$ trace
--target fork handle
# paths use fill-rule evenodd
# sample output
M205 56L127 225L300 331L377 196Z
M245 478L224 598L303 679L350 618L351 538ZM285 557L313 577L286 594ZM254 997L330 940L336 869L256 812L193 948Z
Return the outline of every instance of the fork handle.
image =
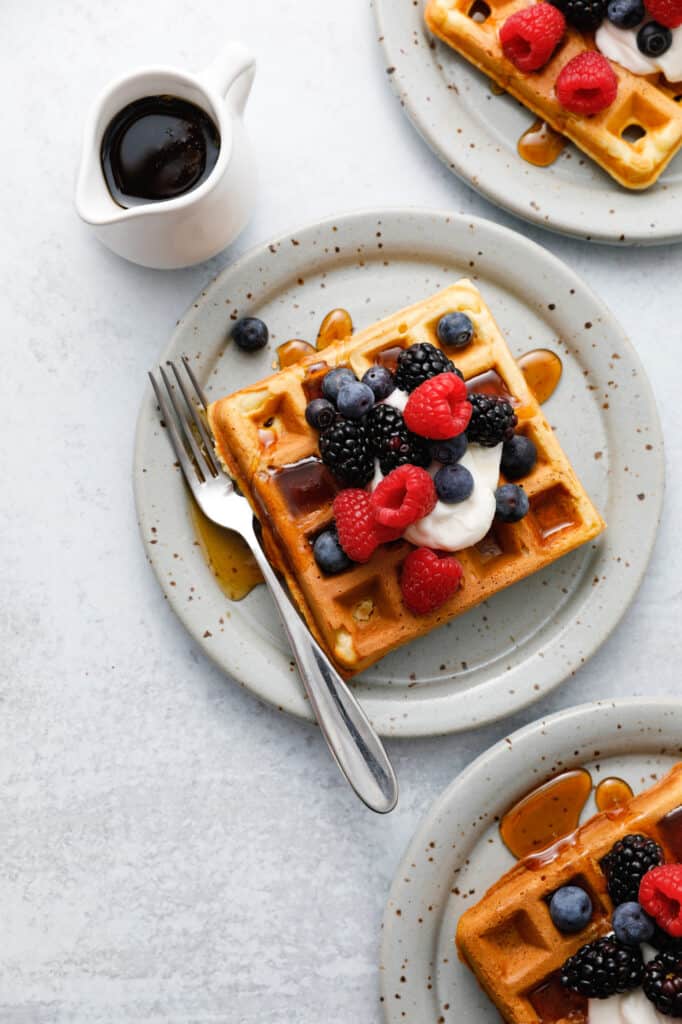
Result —
M388 813L395 807L398 797L398 785L394 771L383 745L357 700L312 635L292 604L258 541L254 529L241 531L255 556L275 603L297 664L302 681L321 731L338 766L357 795L369 808L379 813Z

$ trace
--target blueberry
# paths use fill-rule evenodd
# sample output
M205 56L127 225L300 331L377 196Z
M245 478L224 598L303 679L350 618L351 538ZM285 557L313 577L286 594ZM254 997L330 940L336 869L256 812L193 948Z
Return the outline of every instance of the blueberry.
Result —
M374 404L374 393L368 385L357 381L353 381L348 383L344 383L337 394L337 408L339 413L348 419L358 420L368 413Z
M468 440L465 432L447 440L429 442L432 459L446 465L457 463L463 456L467 450L468 446Z
M645 16L645 9L642 0L610 0L607 9L607 16L610 22L619 28L628 29L632 29L641 23Z
M528 474L535 466L537 459L537 450L533 441L523 435L515 435L509 440L504 442L501 459L501 468L506 477L511 480L516 480Z
M578 886L569 885L557 889L552 895L549 906L550 915L555 926L563 933L575 933L586 927L592 916L593 907L590 897L586 891Z
M628 945L636 945L649 940L653 936L655 928L654 922L645 912L638 902L626 902L617 906L613 912L612 921L614 931L618 941Z
M317 398L308 403L305 412L305 418L309 425L316 429L321 431L327 429L333 422L336 415L336 411L332 403L326 399L322 398Z
M641 52L647 56L652 57L658 57L665 53L669 49L672 44L672 33L670 29L654 21L650 21L641 27L637 34L637 45Z
M466 314L459 312L451 312L441 317L437 326L437 335L440 343L449 348L460 349L466 347L471 341L474 335L474 326L471 320Z
M336 403L339 390L343 385L357 380L354 373L347 367L341 367L330 370L322 379L322 390L324 397L328 399L331 403Z
M495 493L496 501L496 515L502 522L513 523L522 519L529 512L529 500L523 488L513 484L506 484L497 488Z
M459 464L444 465L435 475L434 481L438 497L441 501L450 504L458 503L467 499L472 493L474 486L473 476L467 468Z
M326 530L317 537L313 546L313 555L318 566L326 575L335 575L348 569L352 563L341 547L335 530Z
M362 378L362 382L371 388L377 401L385 399L394 391L396 386L393 376L389 370L381 366L373 366L366 371Z
M266 346L269 338L269 332L265 323L260 319L253 317L247 317L241 319L236 322L232 330L231 335L238 347L245 351L256 351Z

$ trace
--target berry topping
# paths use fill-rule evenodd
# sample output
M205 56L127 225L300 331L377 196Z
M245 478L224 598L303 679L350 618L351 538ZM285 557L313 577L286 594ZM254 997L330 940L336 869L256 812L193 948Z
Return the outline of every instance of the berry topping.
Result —
M361 419L374 406L374 391L367 385L354 380L349 382L344 382L338 392L336 402L339 413L347 418L355 420Z
M651 869L643 876L639 889L639 901L644 909L666 933L674 938L682 938L682 864L664 864Z
M458 462L466 452L468 447L468 439L465 432L449 439L432 441L429 446L431 454L433 460L437 461L444 465L449 465Z
M569 23L581 31L595 31L604 19L607 4L607 0L551 0L552 4L562 12Z
M365 490L350 488L341 491L334 499L333 508L339 542L346 555L355 562L367 562L380 543L398 539L401 531L384 527L376 522L370 504L370 497Z
M663 863L664 857L661 847L653 840L641 834L629 834L614 844L611 850L601 861L601 866L606 878L608 893L614 905L638 900L640 883L644 875L652 868Z
M321 398L317 398L308 403L305 412L305 418L309 425L318 430L325 430L333 423L336 416L336 412L334 406L327 399Z
M426 547L421 547L410 552L403 565L400 582L403 599L409 610L416 614L427 614L434 611L447 601L459 588L463 573L461 565L453 556L440 556Z
M357 381L352 370L346 367L338 367L327 372L322 380L322 395L335 405L340 388L345 384Z
M235 323L231 333L231 336L239 348L245 351L256 351L266 346L269 338L269 332L265 323L260 319L253 317L247 317L239 320Z
M474 334L474 326L469 316L461 312L452 312L444 315L438 322L436 331L439 341L445 346L450 348L459 349L466 347L472 341Z
M682 957L682 938L675 938L667 934L664 930L654 923L654 928L653 933L649 941L651 945L661 952L675 952Z
M427 442L409 431L405 425L402 413L397 409L389 405L377 405L368 414L365 424L371 450L374 456L379 459L381 473L386 476L398 466L409 463L425 468L429 466L432 460Z
M388 397L395 389L395 382L392 374L387 368L377 365L369 368L362 377L362 383L370 387L374 394L376 401L380 401Z
M647 964L644 971L643 986L644 993L662 1015L678 1018L682 1017L682 954L671 952L663 952Z
M609 21L617 27L625 29L632 29L641 23L645 16L645 9L642 0L610 0L607 10L607 16Z
M637 987L641 984L643 972L642 956L639 948L622 944L612 937L608 936L598 939L580 948L577 953L566 961L561 970L561 982L567 988L588 998L605 999L617 993L621 993Z
M493 447L502 442L510 439L517 424L517 418L510 403L501 398L479 393L472 393L469 397L469 402L472 408L472 415L467 431L469 442L475 442L486 447Z
M646 0L645 4L648 14L660 24L671 29L678 27L682 24L682 0Z
M573 113L581 115L590 115L607 108L614 102L618 89L618 79L610 63L602 54L595 50L586 50L573 57L562 69L556 81L556 93L558 100L563 107Z
M501 459L501 470L509 480L517 480L527 475L535 466L537 459L537 450L533 440L523 435L515 435L508 440L504 442Z
M470 471L460 464L444 465L435 475L434 480L436 491L439 499L445 503L450 504L460 503L470 497L474 488L474 480Z
M529 512L529 500L523 488L514 484L505 484L497 488L495 493L496 505L496 515L503 523L514 523L520 521Z
M642 26L637 33L637 45L639 49L644 55L655 58L663 55L669 49L672 44L673 38L671 30L663 25L654 21L650 21Z
M433 480L426 470L412 465L404 465L395 469L379 483L371 496L370 503L376 521L383 526L403 529L430 513L435 506L437 498Z
M398 359L395 375L396 386L400 389L409 393L414 390L425 381L439 374L446 373L458 372L452 363L444 353L429 343L417 343L402 351Z
M548 62L562 38L566 28L566 20L561 10L549 3L541 2L514 12L503 24L499 32L499 38L505 55L516 67L525 72L535 71L541 68Z
M352 563L342 548L336 530L331 529L323 532L316 539L313 546L313 554L318 567L327 575L335 575L348 569Z
M374 463L365 430L361 424L337 416L331 426L321 432L319 440L319 447L322 460L325 464L340 481L347 486L361 487L367 484L374 475Z
M568 885L558 889L553 893L549 905L549 910L553 923L559 931L566 934L575 933L586 927L592 916L592 902L587 892L578 886Z
M436 440L447 440L467 429L472 412L470 403L466 399L466 387L460 377L453 373L447 372L432 378L419 385L410 395L404 411L404 419L408 429L423 437Z
M654 922L644 911L638 902L627 902L616 906L612 916L612 921L614 932L618 941L631 945L636 945L648 941L652 938L655 929Z

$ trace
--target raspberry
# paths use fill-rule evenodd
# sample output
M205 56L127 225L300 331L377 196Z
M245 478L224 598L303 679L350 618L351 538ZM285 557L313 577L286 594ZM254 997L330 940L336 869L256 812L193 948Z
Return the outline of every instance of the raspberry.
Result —
M456 374L447 372L426 380L411 393L404 411L404 419L408 429L421 436L436 440L443 440L451 438L463 432L468 425L472 412L471 407L467 400L467 391L464 383Z
M499 31L499 37L505 56L519 69L526 72L538 70L548 62L564 34L566 27L566 21L561 11L549 3L542 2L517 11L506 20Z
M642 879L639 891L639 901L644 909L667 934L675 938L682 937L682 864L669 864L656 867L647 872Z
M610 106L615 100L618 89L618 79L610 63L602 54L595 50L586 50L571 59L562 69L557 79L555 88L558 100L564 108L575 114L588 115L596 113Z
M682 4L681 0L645 0L645 6L647 11L655 21L664 26L671 29L678 27L682 24Z
M398 539L401 531L382 526L375 521L370 505L370 498L365 490L349 488L338 493L333 503L333 507L339 543L346 554L355 562L367 562L379 544Z
M403 565L400 584L404 601L409 610L416 614L427 614L434 611L447 601L458 590L463 573L461 564L452 556L440 556L426 547L421 547L410 552Z
M370 503L375 520L381 525L403 529L430 513L436 505L437 497L434 482L429 474L425 469L410 465L403 465L393 470L379 484L371 496Z

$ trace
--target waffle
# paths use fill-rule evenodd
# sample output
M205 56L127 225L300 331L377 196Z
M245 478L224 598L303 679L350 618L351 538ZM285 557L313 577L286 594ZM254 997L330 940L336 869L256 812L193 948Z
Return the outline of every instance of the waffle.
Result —
M509 15L528 5L528 0L428 0L425 13L426 22L430 30L556 130L570 139L619 183L629 189L644 189L654 183L682 144L682 111L678 102L680 91L659 76L654 81L635 75L617 63L611 63L618 80L618 96L610 107L589 117L572 114L561 106L555 96L554 86L560 70L572 58L585 49L594 48L594 38L569 27L562 42L547 65L537 72L525 73L516 68L504 55L498 39L498 30Z
M594 815L570 837L542 854L535 854L507 872L476 905L465 912L459 920L456 939L459 952L508 1024L583 1024L587 1007L584 998L572 995L561 988L557 974L563 963L583 945L612 931L610 918L613 909L600 863L616 841L629 833L643 833L660 843L669 862L682 861L682 822L670 812L682 811L682 762L653 787L630 800L622 811ZM574 935L561 934L551 922L547 900L557 888L567 884L576 884L589 892L595 912L587 928ZM666 829L665 815L670 815Z
M604 525L577 478L523 377L478 290L464 279L432 297L395 314L259 382L213 403L207 411L219 454L261 520L267 554L285 576L293 596L311 628L343 673L357 673L396 647L426 633L541 568L600 533ZM355 565L338 576L324 577L314 561L311 542L332 521L332 500L340 487L318 457L316 432L307 425L304 414L307 402L320 394L321 379L331 366L349 365L359 377L376 362L393 367L402 348L425 340L437 346L436 325L441 315L452 310L464 310L475 324L475 340L456 357L458 366L475 390L506 394L513 403L519 420L518 430L533 438L539 453L537 465L523 482L532 506L527 518L512 526L496 522L485 540L457 555L464 569L463 586L446 604L430 615L414 616L403 604L399 584L399 569L411 546L404 540L381 546L367 564Z

